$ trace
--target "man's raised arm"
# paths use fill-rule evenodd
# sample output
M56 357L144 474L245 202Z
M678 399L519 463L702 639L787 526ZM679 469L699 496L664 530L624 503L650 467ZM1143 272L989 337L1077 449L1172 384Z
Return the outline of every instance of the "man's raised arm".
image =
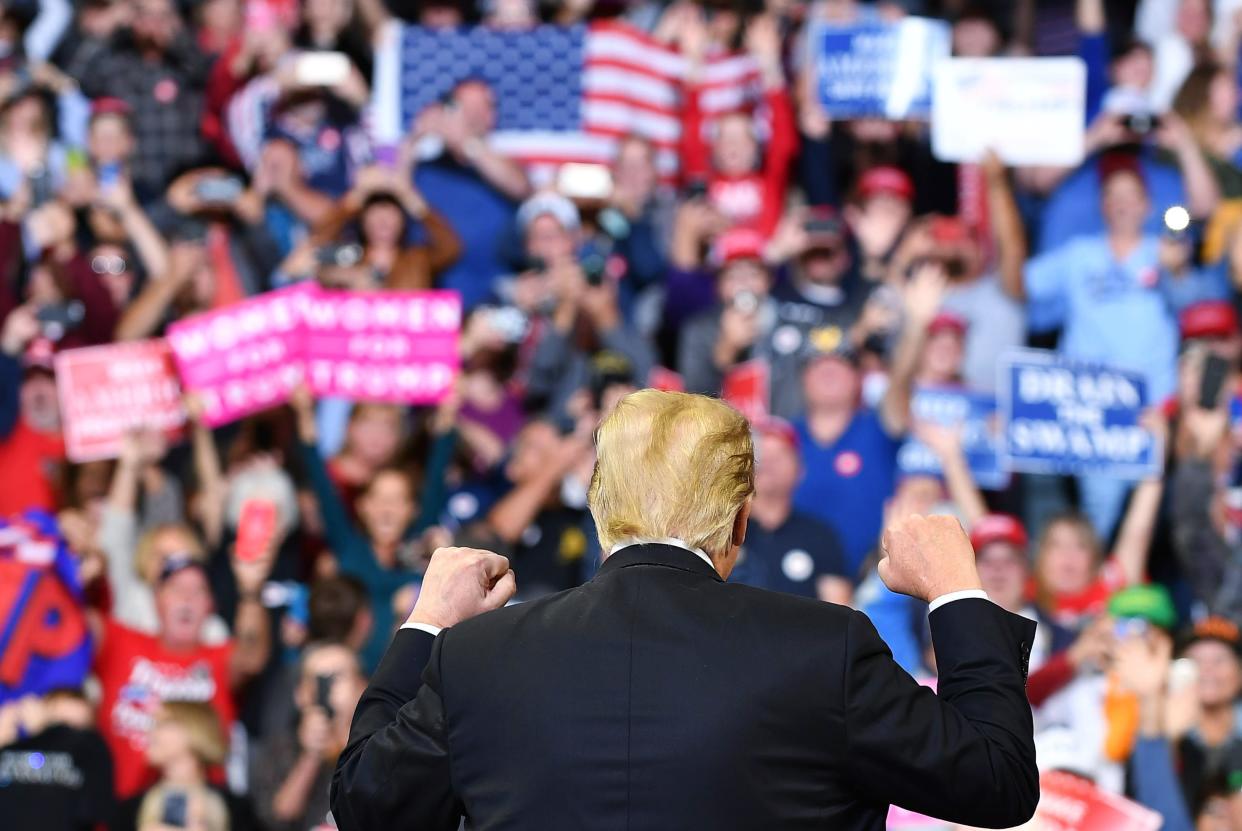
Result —
M416 605L406 624L399 630L357 706L347 746L338 761L331 788L331 808L338 827L344 831L386 828L402 828L455 831L460 821L460 804L452 789L443 709L440 694L438 632L466 619L503 606L516 592L515 578L505 557L481 550L450 548L436 550L428 567Z
M889 803L952 822L980 827L1007 828L1026 822L1033 815L1039 795L1031 712L1025 689L1027 666L1036 624L993 605L982 592L970 543L957 518L947 516L911 517L893 524L885 533L879 574L891 590L930 602L930 621L938 668L938 695L918 684L896 664L869 620L858 612L851 618L845 669L845 730L850 777L859 791L875 801Z

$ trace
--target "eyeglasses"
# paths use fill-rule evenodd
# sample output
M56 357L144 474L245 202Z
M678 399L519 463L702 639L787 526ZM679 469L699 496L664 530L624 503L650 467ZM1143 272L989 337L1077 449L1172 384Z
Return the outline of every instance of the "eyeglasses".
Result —
M92 258L91 263L91 268L94 273L100 275L107 275L118 276L128 272L128 263L124 257L117 255L99 255Z

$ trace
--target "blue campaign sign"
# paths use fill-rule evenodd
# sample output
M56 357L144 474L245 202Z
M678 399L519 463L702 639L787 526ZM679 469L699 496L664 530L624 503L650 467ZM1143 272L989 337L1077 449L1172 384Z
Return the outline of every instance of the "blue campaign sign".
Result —
M910 404L913 420L960 428L963 453L979 487L989 490L1001 490L1009 484L1009 473L1001 468L999 459L1000 431L997 419L997 403L995 397L989 394L953 388L925 387L916 390ZM900 448L897 460L898 470L904 474L942 474L940 462L932 450L916 439L910 438Z
M1139 373L1068 360L1049 352L1028 350L1012 352L1002 357L999 368L1001 381L1000 410L1005 429L1001 463L1011 470L1036 473L1085 473L1135 480L1159 471L1164 450L1138 421L1147 403L1146 382Z
M947 22L922 18L906 18L894 23L875 21L842 26L821 24L812 36L819 99L827 114L835 118L878 117L892 119L929 118L931 109L932 70L937 61L949 57L951 37Z

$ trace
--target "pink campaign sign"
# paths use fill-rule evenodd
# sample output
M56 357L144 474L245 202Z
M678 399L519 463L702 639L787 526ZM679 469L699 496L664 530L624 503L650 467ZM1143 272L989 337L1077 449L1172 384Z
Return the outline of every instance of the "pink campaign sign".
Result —
M302 306L310 289L303 284L253 297L234 306L186 318L170 326L167 335L184 387L197 394L203 402L205 422L210 426L224 424L284 402L303 377L302 350Z
M457 292L441 291L360 293L314 289L308 293L304 307L306 377L311 391L318 396L335 396L349 399L417 404L438 402L450 391L459 370L458 339L461 322L461 302Z

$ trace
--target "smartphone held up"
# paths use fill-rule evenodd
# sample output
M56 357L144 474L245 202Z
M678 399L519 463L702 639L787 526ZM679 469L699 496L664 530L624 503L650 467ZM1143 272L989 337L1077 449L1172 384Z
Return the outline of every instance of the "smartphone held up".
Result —
M244 563L260 560L269 553L275 536L277 519L275 503L269 500L259 499L248 499L241 507L235 544L235 555L238 561Z

